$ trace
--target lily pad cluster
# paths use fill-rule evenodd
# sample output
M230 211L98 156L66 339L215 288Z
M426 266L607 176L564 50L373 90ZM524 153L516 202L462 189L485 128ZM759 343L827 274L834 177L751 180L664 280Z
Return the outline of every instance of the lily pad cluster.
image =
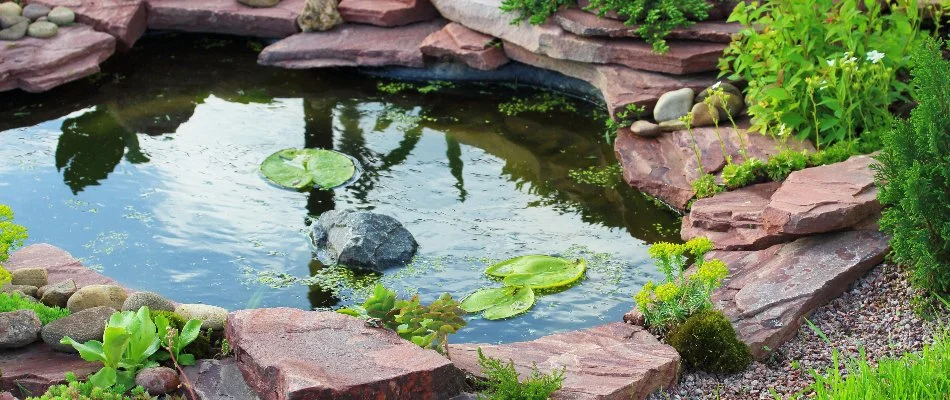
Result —
M262 162L260 169L263 176L276 185L286 188L300 190L316 187L330 189L342 185L350 180L356 173L356 167L352 159L341 153L335 151L322 149L305 149L287 148L279 151L269 156Z
M486 275L503 280L504 287L498 288L482 288L461 301L460 307L467 312L482 312L483 317L490 320L506 319L526 312L535 304L535 290L552 290L571 285L582 277L586 270L586 263L584 259L570 260L544 255L529 255L514 258L491 266L486 270Z

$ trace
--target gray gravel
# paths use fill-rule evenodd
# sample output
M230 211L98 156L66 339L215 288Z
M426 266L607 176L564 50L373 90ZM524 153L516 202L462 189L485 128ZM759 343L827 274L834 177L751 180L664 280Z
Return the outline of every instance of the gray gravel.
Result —
M921 350L925 343L929 343L938 324L924 320L914 313L912 302L915 292L909 285L906 272L891 264L881 264L852 285L848 292L817 309L809 319L822 330L834 346L845 354L856 356L862 346L871 360ZM683 375L678 386L666 392L652 394L650 400L669 399L772 399L771 388L785 399L807 388L813 381L810 371L814 369L823 370L832 364L832 348L805 324L796 336L780 348L765 363L755 362L743 373L731 375L717 375L702 373L688 373Z

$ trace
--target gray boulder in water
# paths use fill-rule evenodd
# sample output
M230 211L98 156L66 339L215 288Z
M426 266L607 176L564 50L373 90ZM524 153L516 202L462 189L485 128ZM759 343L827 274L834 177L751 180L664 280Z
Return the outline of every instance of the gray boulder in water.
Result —
M337 263L348 266L381 270L391 267L402 266L408 263L414 255L418 246L411 233L392 217L364 211L343 211L333 210L323 213L312 227L312 241L317 248L328 253Z

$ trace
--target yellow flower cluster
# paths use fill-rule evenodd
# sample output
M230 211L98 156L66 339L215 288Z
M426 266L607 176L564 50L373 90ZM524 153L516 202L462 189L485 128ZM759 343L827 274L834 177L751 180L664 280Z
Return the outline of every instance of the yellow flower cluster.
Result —
M713 244L710 239L703 237L697 237L685 243L685 247L691 254L696 255L701 255L705 254L713 249Z
M669 257L675 255L681 254L685 250L684 245L671 243L667 242L658 242L650 246L648 253L652 258L656 259Z
M658 286L655 291L657 299L663 302L667 302L673 300L678 295L680 291L680 287L676 283L672 282L667 282L662 285Z
M711 283L717 283L725 279L728 274L728 269L725 263L717 258L706 262L698 268L697 277L704 282Z
M656 286L655 282L648 281L638 293L634 297L635 301L639 307L645 307L653 302L652 293Z

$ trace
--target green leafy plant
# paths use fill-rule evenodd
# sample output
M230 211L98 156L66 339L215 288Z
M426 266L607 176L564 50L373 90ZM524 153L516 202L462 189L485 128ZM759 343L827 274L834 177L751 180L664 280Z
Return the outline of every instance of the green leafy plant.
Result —
M342 154L331 150L317 149L298 149L291 148L281 150L267 157L260 166L261 174L271 182L281 187L299 190L311 187L315 185L320 188L329 189L342 185L351 179L356 174L356 166L350 158Z
M570 260L544 255L527 255L514 258L489 266L486 270L486 274L493 278L502 279L505 286L501 288L483 288L468 296L461 303L462 309L468 312L482 312L483 317L490 320L509 318L527 312L535 303L535 290L551 290L566 287L575 283L584 276L586 269L586 261L582 259Z
M460 307L468 313L481 312L484 319L495 320L509 318L526 312L535 304L535 295L532 288L521 286L507 286L499 288L483 288L468 296L461 302Z
M407 300L397 299L395 292L386 288L381 284L377 284L372 295L362 305L338 310L338 312L363 319L370 325L394 330L400 336L423 348L436 350L444 354L448 351L448 335L456 332L467 324L462 317L465 313L448 293L444 294L427 306L421 305L417 294Z
M157 362L149 359L159 349L161 341L147 307L143 307L136 312L128 311L114 313L106 325L102 341L91 340L83 344L76 342L68 336L61 340L62 344L70 345L79 352L80 356L86 361L103 363L103 368L87 378L93 385L103 388L110 388L117 384L127 388L134 386L134 379L137 372L144 368L158 366Z
M746 186L753 183L757 180L764 174L765 164L760 161L756 158L749 158L741 164L727 164L722 171L722 176L725 186L730 189L734 189Z
M617 135L619 130L629 127L638 119L642 116L645 111L645 107L635 104L628 104L613 117L608 117L605 121L606 128L605 133L605 141L608 143L613 143Z
M7 312L19 310L33 310L44 326L58 319L68 316L71 312L67 309L56 307L50 307L34 301L22 297L17 293L0 293L0 312Z
M658 285L652 281L647 282L635 297L638 309L644 317L644 321L647 327L661 333L665 333L695 313L713 308L710 298L713 291L720 286L728 274L728 270L724 262L716 259L706 261L704 257L713 247L709 239L699 237L682 244L660 242L652 245L649 250L649 254L656 262L659 269L664 275L664 281ZM684 274L689 258L694 258L697 272L688 275Z
M716 182L715 176L711 174L702 174L700 178L692 182L692 187L695 192L695 197L699 199L711 197L723 191L723 187Z
M803 169L808 166L808 155L803 151L785 150L769 159L765 166L765 174L773 181L781 181L787 178L790 173L796 171Z
M153 359L160 361L171 359L177 364L184 366L194 365L196 361L195 355L184 353L184 349L198 338L201 332L201 321L197 319L193 319L185 323L183 327L179 328L170 322L165 316L158 315L154 317L155 327L161 338L161 346L169 351L166 353L157 352Z
M578 4L576 0L504 0L501 6L501 10L508 12L513 12L518 13L513 23L520 23L526 20L535 25L540 25L544 23L563 6L569 6Z
M741 23L743 28L720 61L721 72L734 80L742 79L750 82L746 91L750 114L753 118L753 130L779 136L794 134L801 139L813 139L817 148L845 139L854 139L862 132L877 129L889 119L888 106L906 95L906 85L897 78L912 63L904 54L919 38L920 17L916 0L888 1L888 12L884 12L883 2L856 0L775 0L766 2L740 2L728 20Z
M918 104L907 121L901 121L883 135L884 149L878 157L876 179L880 189L877 197L885 207L880 223L882 229L892 235L891 244L894 260L913 268L912 283L937 295L950 293L950 180L950 78L950 63L942 57L941 50L947 44L936 41L929 41L914 51L913 88L914 97Z
M715 373L737 373L745 370L751 362L752 358L748 347L737 338L735 330L730 322L720 310L704 310L696 313L687 318L684 322L672 330L667 337L667 343L674 347L680 355L682 363L687 369Z
M426 94L438 91L447 88L455 87L453 83L444 81L429 81L424 85L420 85L408 82L400 82L377 82L377 90L387 94L396 94L407 91L413 90L421 94Z
M26 400L152 400L153 398L147 394L144 388L137 386L132 389L130 395L126 395L126 390L125 386L117 385L107 388L96 386L92 381L80 382L74 373L68 372L65 376L66 384L52 385L42 396L36 397L26 397Z
M212 331L209 329L204 331L200 331L198 335L190 344L186 344L180 351L191 354L197 359L213 358L218 353L217 349L212 348ZM159 317L166 319L169 328L173 328L178 332L182 332L189 321L186 321L182 315L173 312L158 310L150 310L152 318L159 332L164 332L159 327ZM163 361L165 356L156 356L156 360ZM163 341L163 348L167 343L167 341ZM163 353L156 353L157 355Z
M497 109L502 113L509 116L514 116L528 112L538 113L559 112L577 112L576 106L566 96L544 92L539 93L527 98L515 98L499 104Z
M590 0L589 10L597 11L599 15L604 16L610 12L615 12L626 19L625 24L629 26L638 25L637 32L639 36L652 45L653 51L662 54L668 51L669 47L664 38L674 29L692 26L694 22L707 19L709 15L710 5L706 0Z
M478 361L486 380L478 385L484 390L479 395L479 399L502 400L546 400L563 385L565 369L555 370L548 374L541 373L537 366L533 366L531 376L519 381L519 375L511 360L507 363L495 358L486 357L480 347L477 351Z
M28 237L26 228L13 222L14 214L11 208L5 204L0 204L0 263L7 261L10 253L20 247ZM0 274L0 285L4 284L2 274ZM4 272L7 270L1 270Z

